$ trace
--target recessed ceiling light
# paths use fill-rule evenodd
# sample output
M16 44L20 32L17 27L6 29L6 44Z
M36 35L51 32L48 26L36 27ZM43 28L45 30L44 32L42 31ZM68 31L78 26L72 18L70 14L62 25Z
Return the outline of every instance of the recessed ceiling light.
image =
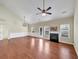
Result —
M68 13L66 11L62 11L62 14Z

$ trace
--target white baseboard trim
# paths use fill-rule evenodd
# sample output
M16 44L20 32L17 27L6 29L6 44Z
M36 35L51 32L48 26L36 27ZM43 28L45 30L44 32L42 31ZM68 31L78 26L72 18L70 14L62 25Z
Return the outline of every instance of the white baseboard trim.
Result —
M74 44L70 42L60 41L58 42L65 43L73 45Z
M78 52L75 45L73 44L75 50L78 57Z
M10 33L8 39L20 37L27 36L28 34L29 33L21 32L19 33Z

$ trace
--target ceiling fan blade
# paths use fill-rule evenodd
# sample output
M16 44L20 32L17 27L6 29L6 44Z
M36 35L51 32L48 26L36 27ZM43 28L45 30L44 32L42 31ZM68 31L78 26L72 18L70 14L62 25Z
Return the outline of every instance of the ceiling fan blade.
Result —
M49 7L45 10L47 11L51 9L51 7Z
M43 10L39 8L38 8L37 9L41 11Z
M45 13L51 15L53 13L47 12Z

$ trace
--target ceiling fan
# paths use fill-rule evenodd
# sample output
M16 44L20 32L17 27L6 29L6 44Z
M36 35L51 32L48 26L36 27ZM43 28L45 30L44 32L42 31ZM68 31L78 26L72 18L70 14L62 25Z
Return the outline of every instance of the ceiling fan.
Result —
M37 9L42 12L40 13L35 14L37 15L42 14L42 16L46 16L48 13L48 15L52 15L52 13L48 12L51 8L52 7L47 7L49 8L45 9L45 0L43 0L43 9L42 9L38 7Z

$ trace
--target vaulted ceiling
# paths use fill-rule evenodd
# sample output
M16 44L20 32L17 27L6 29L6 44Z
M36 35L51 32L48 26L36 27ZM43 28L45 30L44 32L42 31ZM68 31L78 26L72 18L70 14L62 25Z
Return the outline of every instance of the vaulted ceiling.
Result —
M52 8L53 9L49 10L52 14L53 15L48 15L44 16L40 15L37 15L35 14L41 12L36 8L39 7L42 9L43 7L42 8L43 3L42 5L43 0L0 0L0 4L3 4L5 6L17 15L21 18L23 19L25 15L26 18L27 19L25 19L27 23L32 24L30 23L35 23L40 21L44 21L53 20L53 19L65 17L72 16L74 12L74 0L45 0L45 9L47 9L50 5Z

